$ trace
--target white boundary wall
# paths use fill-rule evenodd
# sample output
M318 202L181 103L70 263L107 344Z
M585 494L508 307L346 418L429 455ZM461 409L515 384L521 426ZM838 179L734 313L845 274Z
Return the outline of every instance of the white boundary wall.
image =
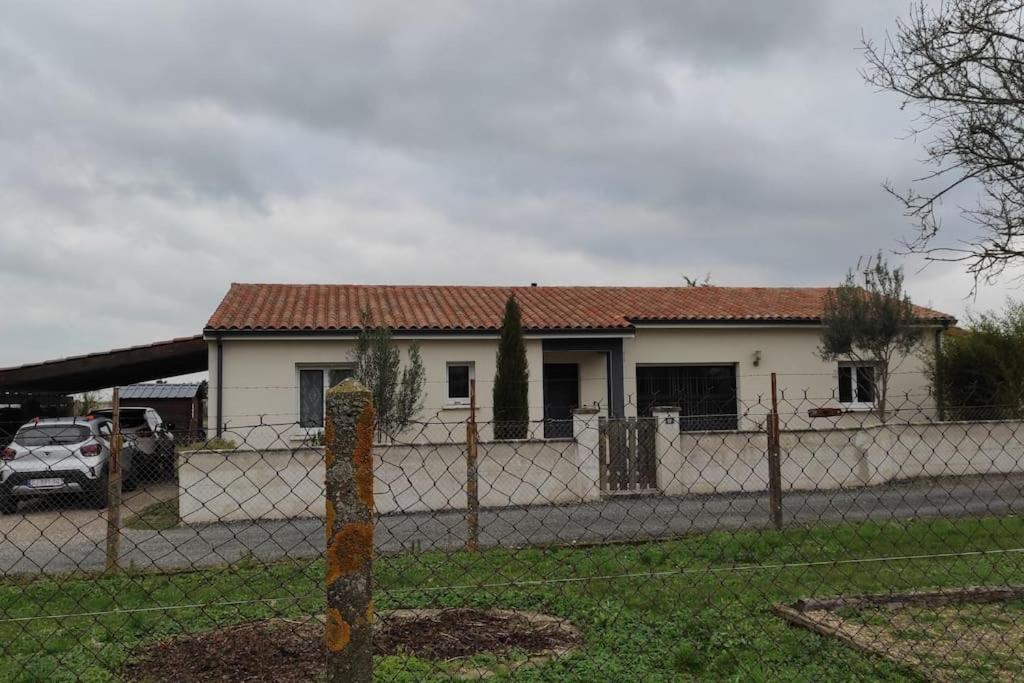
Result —
M786 490L825 490L879 484L912 478L1024 472L1024 423L1015 421L988 421L984 422L939 422L880 425L856 428L789 431L780 434L782 481ZM715 432L678 434L677 425L659 420L658 487L666 495L725 493L764 491L768 486L767 443L765 432Z
M897 480L924 477L1024 472L1024 421L993 421L985 422L935 422L782 432L781 439L783 487L788 490L825 490L882 484ZM324 508L323 451L312 449L254 451L196 451L179 454L179 506L183 524L322 516ZM575 503L598 500L596 411L579 410L574 418L576 439L487 442L479 443L479 487L481 507L495 507ZM658 489L667 495L751 492L767 490L766 434L760 431L679 433L676 419L660 414L657 433ZM376 504L378 513L456 510L465 508L466 445L457 443L376 446Z
M311 449L253 451L192 451L179 455L179 501L181 521L186 524L257 519L278 519L324 516L324 472L323 451ZM571 440L479 443L479 491L481 507L494 507L579 502L588 496L579 483L581 469L577 462L577 444ZM464 444L375 446L375 500L378 513L453 510L465 508L466 457Z

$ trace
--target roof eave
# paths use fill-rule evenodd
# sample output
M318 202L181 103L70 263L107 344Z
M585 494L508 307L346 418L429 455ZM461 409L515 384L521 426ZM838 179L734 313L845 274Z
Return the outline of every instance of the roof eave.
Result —
M311 328L205 328L202 336L208 340L223 338L265 336L281 337L312 336L358 336L360 328ZM500 328L400 328L391 330L394 337L436 336L467 337L494 336L500 333ZM558 335L574 335L585 336L599 334L631 335L634 329L633 325L624 325L619 327L603 328L537 328L523 327L524 335L531 336Z

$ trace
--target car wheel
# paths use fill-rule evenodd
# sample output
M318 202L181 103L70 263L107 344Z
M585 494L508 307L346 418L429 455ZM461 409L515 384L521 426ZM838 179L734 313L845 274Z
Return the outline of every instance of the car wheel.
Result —
M9 515L17 512L18 502L14 496L10 495L0 496L0 514Z
M87 493L88 502L90 506L99 509L106 508L108 504L108 475L105 469L103 474L96 480Z
M125 476L124 474L122 482L122 490L129 492L136 490L138 486L138 480L134 465Z
M173 450L170 455L162 462L163 473L166 479L174 479L176 476L176 458Z

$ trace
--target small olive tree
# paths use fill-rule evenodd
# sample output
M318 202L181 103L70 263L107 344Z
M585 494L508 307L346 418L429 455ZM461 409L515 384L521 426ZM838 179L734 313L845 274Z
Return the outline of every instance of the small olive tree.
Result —
M355 365L354 377L371 391L376 417L377 438L393 437L406 428L422 408L425 372L418 345L412 343L407 351L408 363L402 368L399 351L393 340L392 331L385 325L376 325L371 314L367 309L361 315L361 328L352 357Z
M819 352L824 361L847 360L870 365L875 369L871 379L876 399L876 408L880 419L885 420L890 373L921 344L922 338L914 308L904 289L903 269L890 267L880 252L876 257L868 259L863 269L858 273L851 269L842 284L827 292L822 320L823 330Z

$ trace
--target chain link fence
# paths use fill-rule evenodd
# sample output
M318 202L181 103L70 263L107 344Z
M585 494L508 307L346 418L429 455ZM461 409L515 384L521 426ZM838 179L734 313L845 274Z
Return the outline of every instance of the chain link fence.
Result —
M780 390L732 409L671 396L626 406L626 416L608 415L607 407L579 408L569 418L516 424L524 439L496 439L493 422L433 416L373 445L373 491L372 638L375 681L522 680L526 681L825 680L1014 680L1024 676L1024 425L1008 406L943 406L927 393L889 396L885 409L839 401L841 397ZM146 452L146 443L104 418L40 420L24 426L4 450L0 498L0 679L16 681L321 680L327 677L327 644L340 633L327 619L326 577L358 549L325 557L325 444L333 437L329 413L326 432L287 415L240 421L206 441Z

